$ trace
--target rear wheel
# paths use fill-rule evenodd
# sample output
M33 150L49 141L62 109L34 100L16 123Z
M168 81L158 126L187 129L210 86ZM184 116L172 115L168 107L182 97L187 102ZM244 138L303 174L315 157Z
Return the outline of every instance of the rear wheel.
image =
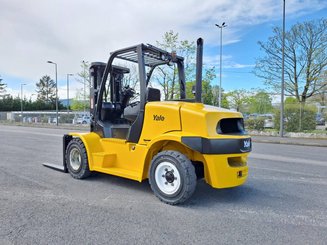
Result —
M173 205L185 202L189 198L191 197L195 190L197 177L196 176L194 167L189 159L184 155L176 151L163 151L158 154L153 158L150 169L149 176L149 180L151 188L156 196L162 201L169 204Z
M82 141L78 138L73 138L69 143L66 150L66 154L65 158L68 171L71 175L73 177L77 179L82 179L87 177L92 173L89 169L87 154L85 147Z

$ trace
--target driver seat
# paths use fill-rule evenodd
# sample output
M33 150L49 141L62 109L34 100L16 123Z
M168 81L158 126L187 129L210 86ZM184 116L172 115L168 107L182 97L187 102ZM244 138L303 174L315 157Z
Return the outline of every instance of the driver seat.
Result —
M123 117L132 123L135 121L139 113L140 109L140 101L136 101L126 106L124 110ZM146 96L146 100L147 102L156 101L160 101L161 97L161 93L159 89L148 87L147 89Z
M147 102L156 101L160 101L161 97L161 93L159 89L148 87L147 90L146 96L146 100Z

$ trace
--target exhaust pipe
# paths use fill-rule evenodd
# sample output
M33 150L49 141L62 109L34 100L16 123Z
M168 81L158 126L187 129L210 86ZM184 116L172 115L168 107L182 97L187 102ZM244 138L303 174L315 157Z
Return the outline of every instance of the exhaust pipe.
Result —
M201 103L202 101L202 74L203 56L203 39L201 38L200 37L197 41L197 47L196 66L196 87L195 92L196 90L195 100L196 102Z

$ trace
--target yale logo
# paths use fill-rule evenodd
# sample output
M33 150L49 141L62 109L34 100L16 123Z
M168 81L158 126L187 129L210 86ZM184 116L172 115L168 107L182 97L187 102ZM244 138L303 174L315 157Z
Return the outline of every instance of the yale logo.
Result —
M244 147L245 148L250 148L251 144L251 143L250 139L245 140L243 141Z
M153 115L153 120L156 121L164 121L165 119L165 117L161 115Z

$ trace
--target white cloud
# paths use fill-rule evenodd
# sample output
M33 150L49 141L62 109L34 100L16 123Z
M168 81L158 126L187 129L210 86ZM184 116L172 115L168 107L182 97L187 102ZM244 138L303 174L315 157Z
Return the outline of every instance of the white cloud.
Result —
M11 94L14 98L18 97L20 98L22 97L28 99L26 100L32 99L30 100L35 100L37 96L35 90L33 89L34 85L32 84L26 84L25 86L24 84L21 91L21 87L19 84L19 89L13 89L9 87L6 88L6 94Z
M237 69L248 68L252 68L256 65L252 64L241 64L234 62L228 62L225 66L224 64L224 68L232 68Z
M245 64L235 63L237 62L233 61L233 57L230 55L222 55L222 67L225 68L232 68L236 69L249 68L253 68L254 66L254 64ZM209 67L215 66L217 69L219 65L220 57L219 55L214 55L216 56L205 56L204 59L204 64Z
M223 20L228 24L228 30L224 34L224 44L241 41L242 31L245 27L281 18L281 1L275 0L260 1L256 0L237 0L233 1L225 0L214 0L198 1L194 0L164 1L138 0L100 1L73 0L69 1L59 0L55 1L43 0L24 1L18 0L0 0L0 74L19 78L24 81L36 81L43 75L48 74L53 77L54 67L45 61L50 60L58 63L58 80L65 81L66 73L77 73L80 69L81 60L96 61L106 61L110 51L127 46L139 43L155 43L156 40L160 40L164 32L171 29L179 33L182 39L194 40L201 35L208 45L216 43L219 33L213 24ZM321 0L287 0L287 15L297 15L315 11L326 7L327 3ZM80 83L72 86L72 95L75 87L81 87ZM64 91L63 84L60 84L59 92Z

